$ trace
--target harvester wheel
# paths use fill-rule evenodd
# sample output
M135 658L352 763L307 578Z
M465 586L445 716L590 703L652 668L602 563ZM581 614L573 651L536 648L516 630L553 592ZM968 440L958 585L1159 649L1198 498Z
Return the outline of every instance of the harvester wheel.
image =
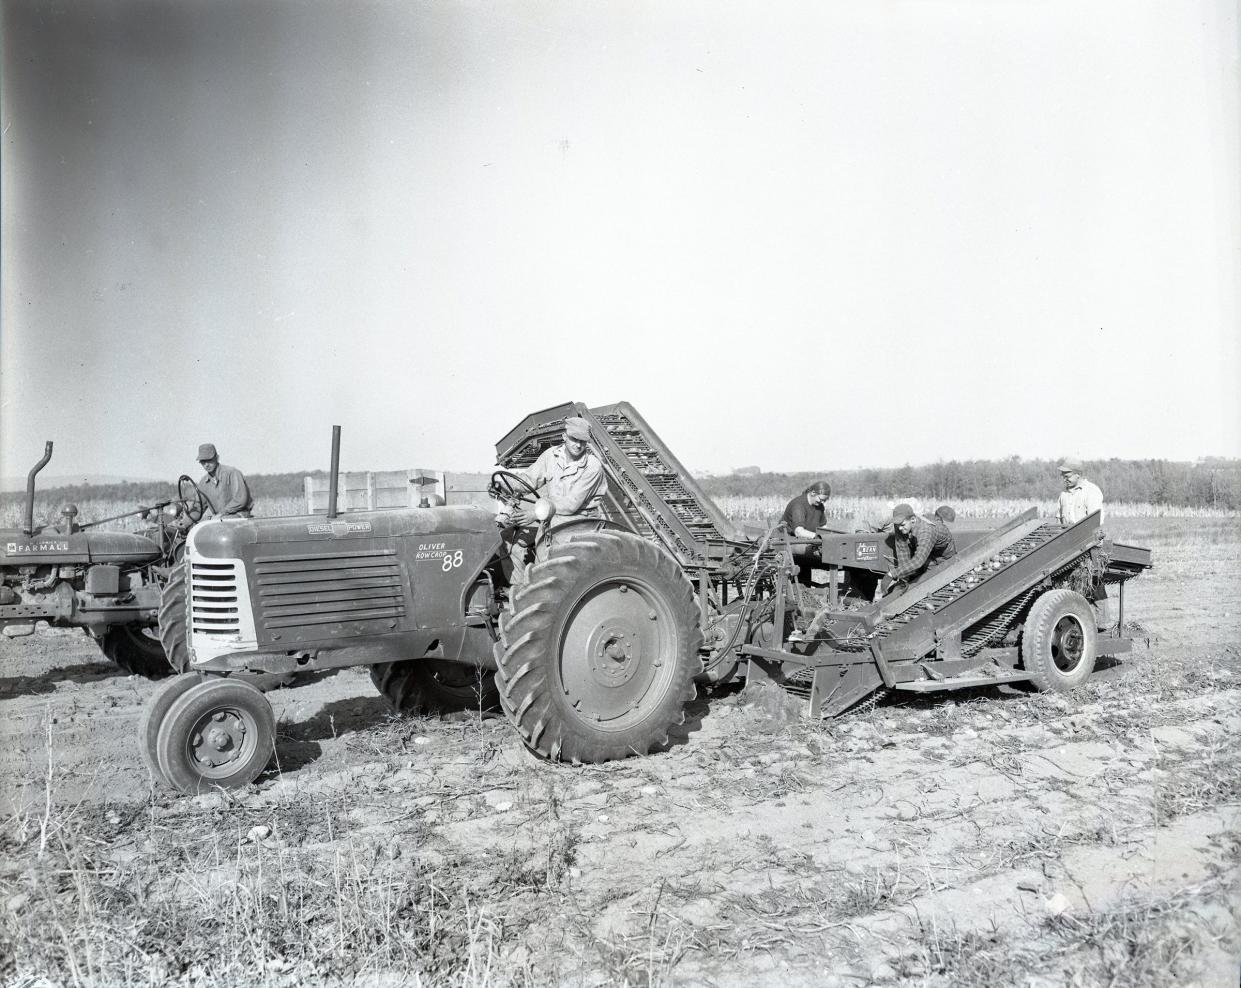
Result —
M397 714L441 714L462 711L493 711L499 708L499 697L493 671L462 663L436 659L420 659L373 665L369 668L372 680Z
M1035 601L1025 622L1021 645L1021 659L1032 683L1041 691L1065 692L1080 685L1088 679L1095 665L1097 637L1094 611L1082 595L1067 589L1055 589L1045 593Z
M186 639L187 622L186 603L186 568L184 564L178 564L170 571L169 578L162 588L158 618L159 636L169 665L175 672L186 672L189 666L189 657Z
M174 677L162 685L148 703L143 712L139 727L139 737L144 760L149 770L154 777L165 784L170 784L159 766L157 751L157 739L159 727L174 703L187 691L203 680L197 674L183 674Z
M503 648L496 677L502 707L528 747L551 760L596 763L647 752L668 742L669 731L684 724L686 703L695 697L694 677L701 671L699 614L692 587L673 558L651 542L625 532L589 532L557 545L545 561L531 566L528 583L516 592L501 629Z
M137 624L111 626L100 641L101 649L106 656L125 672L143 676L150 679L159 679L171 675L173 671L166 656L164 648L159 639L148 635L146 628Z
M218 787L229 789L240 788L255 780L266 767L274 751L275 719L271 705L262 692L246 682L231 678L211 678L192 684L171 705L156 726L156 756L162 777L174 788L183 793L196 794Z

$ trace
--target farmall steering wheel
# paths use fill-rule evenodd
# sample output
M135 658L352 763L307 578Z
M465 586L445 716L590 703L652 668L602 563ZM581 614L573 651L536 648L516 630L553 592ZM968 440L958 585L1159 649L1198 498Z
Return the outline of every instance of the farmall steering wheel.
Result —
M184 505L186 513L192 522L196 523L201 520L210 505L205 496L194 480L189 475L181 475L177 482L177 490L178 500ZM186 494L186 487L187 483L192 492L191 496Z
M539 496L538 490L519 474L504 470L498 470L492 474L487 493L510 509L537 500Z

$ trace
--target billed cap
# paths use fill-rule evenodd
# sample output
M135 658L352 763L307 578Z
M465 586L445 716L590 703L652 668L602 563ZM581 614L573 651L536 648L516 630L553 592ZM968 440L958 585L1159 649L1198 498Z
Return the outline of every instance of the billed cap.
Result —
M900 503L893 508L892 515L893 521L901 521L905 519L913 517L914 512L908 503Z
M1062 473L1074 472L1078 473L1082 472L1082 465L1080 461L1072 458L1068 458L1061 463L1058 470Z
M575 416L566 418L565 423L565 433L566 437L582 441L588 441L590 438L590 430L588 422L580 417Z
M204 443L199 446L197 458L199 462L209 460L216 459L218 455L216 447L211 443Z
M935 510L935 515L945 522L954 522L956 517L955 511L950 505L942 505Z

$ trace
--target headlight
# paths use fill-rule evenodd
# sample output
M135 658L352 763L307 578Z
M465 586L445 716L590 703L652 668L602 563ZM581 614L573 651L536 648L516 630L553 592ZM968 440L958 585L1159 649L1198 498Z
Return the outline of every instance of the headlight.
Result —
M182 505L178 502L172 502L165 506L164 513L168 518L174 519L179 517L182 512Z
M552 517L555 513L555 506L548 498L539 498L534 507L534 515L540 521L546 521Z

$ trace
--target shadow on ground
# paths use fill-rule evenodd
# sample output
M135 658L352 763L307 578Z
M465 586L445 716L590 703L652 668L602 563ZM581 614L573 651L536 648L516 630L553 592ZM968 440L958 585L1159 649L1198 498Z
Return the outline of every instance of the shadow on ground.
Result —
M59 683L65 682L82 683L92 683L111 678L126 678L128 674L101 656L99 661L51 669L37 676L0 677L0 700L20 696L46 694L54 691Z

